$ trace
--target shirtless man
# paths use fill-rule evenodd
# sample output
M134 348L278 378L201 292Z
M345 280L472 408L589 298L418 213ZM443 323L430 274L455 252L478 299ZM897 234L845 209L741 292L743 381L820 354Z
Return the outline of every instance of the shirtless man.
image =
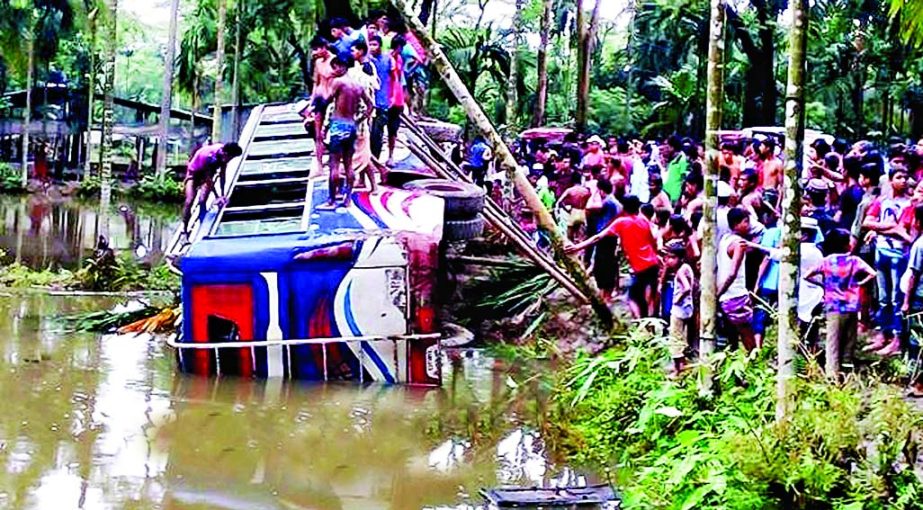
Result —
M780 203L782 179L783 179L783 163L775 156L774 152L776 145L774 139L767 138L759 144L756 166L757 170L762 178L763 198L769 207L774 210L778 210Z
M332 83L330 101L335 107L325 135L329 134L330 172L328 184L329 194L327 208L334 209L340 178L340 166L343 165L345 176L345 194L342 204L345 208L349 203L355 178L352 163L357 137L357 116L360 110L360 104L365 102L365 110L359 122L366 122L374 110L374 104L365 87L346 75L352 64L339 56L334 58L332 65L335 78Z
M729 142L723 142L720 146L719 167L723 169L726 167L728 175L726 176L722 173L721 178L727 182L733 187L737 187L737 182L743 167L742 158L738 157L735 152L735 147L733 143Z
M578 172L571 173L571 185L561 196L555 205L555 209L563 209L567 215L567 229L568 239L572 241L581 241L580 235L581 229L586 227L587 223L586 209L591 195L591 190L583 184L583 176Z
M214 193L222 203L227 199L220 194L224 189L224 172L227 165L231 160L242 154L242 149L235 143L206 145L197 150L188 163L186 175L183 185L185 192L185 200L183 212L183 231L188 239L188 230L193 205L197 198L200 204L200 215L204 210L204 205L208 198L209 194ZM216 175L219 180L219 186L220 192L215 189L214 182Z
M758 176L755 169L748 169L743 171L738 182L739 186L740 206L750 214L750 218L751 234L762 232L763 228L763 222L767 214L770 214L777 218L779 217L778 210L764 200L765 190L761 190L758 183Z
M312 122L315 135L315 149L317 161L317 165L311 176L323 175L323 158L324 154L323 137L319 136L323 132L325 117L332 93L332 83L334 79L333 70L331 64L334 56L330 50L329 41L319 36L315 36L311 42L312 59L314 60L314 68L313 79L314 87L309 102L309 106L304 123L307 130Z

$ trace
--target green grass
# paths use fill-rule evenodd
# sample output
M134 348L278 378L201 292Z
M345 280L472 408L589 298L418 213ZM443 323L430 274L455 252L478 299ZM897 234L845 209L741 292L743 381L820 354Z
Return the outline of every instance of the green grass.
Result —
M914 470L919 459L923 419L901 397L900 389L870 375L849 378L844 384L832 384L823 379L813 364L795 380L795 406L790 420L780 425L775 419L775 372L771 364L773 353L770 348L748 357L742 352L718 354L715 397L701 397L693 373L674 383L665 376L669 357L665 341L636 329L618 342L619 346L596 357L579 357L557 384L553 422L558 426L553 442L573 462L608 472L626 499L626 508L639 509L923 509L923 486Z

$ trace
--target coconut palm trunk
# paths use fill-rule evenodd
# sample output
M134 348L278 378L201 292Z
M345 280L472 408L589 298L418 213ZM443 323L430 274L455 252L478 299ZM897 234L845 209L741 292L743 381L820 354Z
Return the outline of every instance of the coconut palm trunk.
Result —
M583 12L583 0L578 0L578 80L575 121L577 132L586 132L589 101L591 74L592 55L594 51L595 42L599 24L601 0L596 0L588 26L584 26L585 22L585 16Z
M172 90L175 62L175 51L178 28L178 20L179 0L171 0L171 7L168 41L164 59L164 74L160 112L159 138L156 165L157 176L163 174L166 169L168 150L170 118L170 114L172 107Z
M27 43L28 47L27 77L26 84L26 100L25 104L24 121L21 138L22 142L22 151L21 182L24 189L28 185L28 156L29 152L32 104L32 93L34 77L35 44L34 37L34 27L30 26Z
M91 171L91 161L92 137L94 121L94 114L95 96L97 81L97 26L98 8L94 8L89 14L90 34L90 50L89 75L87 87L87 134L85 142L84 161L84 170L81 179L89 178Z
M101 153L100 190L100 214L102 215L100 227L100 235L108 238L108 218L107 214L111 201L112 166L113 160L113 135L114 113L113 103L115 82L115 75L117 48L117 24L118 0L110 0L110 11L107 18L106 29L106 54L103 68L104 76L103 80L104 98L102 125Z
M512 134L515 130L516 117L518 109L518 73L519 49L521 44L523 0L516 0L515 7L515 11L512 23L512 42L509 54L510 56L510 67L506 98L506 117L507 133Z
M469 120L473 123L493 148L499 167L505 170L518 167L518 163L508 147L481 107L474 98L441 48L427 32L426 27L412 14L406 0L391 0L391 2L406 19L409 27L419 39L426 52L435 71L439 74L450 91L465 110ZM581 264L565 252L564 240L557 228L551 213L545 208L531 184L523 173L513 170L515 188L524 199L528 208L533 211L539 227L547 234L556 260L566 271L580 291L590 299L595 312L604 326L611 327L613 319L611 312L601 300L598 291Z
M233 135L233 139L237 139L240 131L240 104L241 100L240 87L240 64L242 52L241 23L241 13L244 7L244 0L238 0L235 15L235 35L233 65L232 88L232 111L231 118Z
M221 141L221 131L223 88L224 69L225 57L225 30L227 10L227 0L218 0L217 48L216 57L216 71L214 91L214 104L212 128L212 143L216 143Z
M706 137L707 173L705 181L705 190L706 202L704 207L700 289L701 293L700 306L701 306L700 355L704 361L700 382L700 389L705 393L711 393L713 376L709 360L715 349L717 314L717 287L716 268L718 243L716 225L717 192L716 187L719 177L719 145L718 132L721 128L724 97L724 48L725 26L725 0L711 0L711 19L709 35L709 48L707 70L708 85L706 103Z
M544 124L547 101L548 83L548 57L547 53L550 35L554 0L543 0L543 11L541 20L540 35L540 41L537 58L537 81L536 104L532 122L532 127L538 127Z
M799 182L803 163L803 149L805 122L805 84L808 20L808 0L797 0L791 3L792 19L789 38L789 48L790 56L786 103L786 133L785 148L786 160L782 200L782 228L783 256L780 264L778 358L776 419L783 422L788 417L791 401L791 381L794 376L794 363L795 351L800 339L800 331L797 313L797 302L801 253L801 214L802 192Z

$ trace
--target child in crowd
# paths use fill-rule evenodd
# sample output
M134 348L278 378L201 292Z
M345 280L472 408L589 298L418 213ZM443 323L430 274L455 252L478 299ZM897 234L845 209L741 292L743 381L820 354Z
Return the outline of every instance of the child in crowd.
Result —
M672 288L672 298L669 304L669 330L671 355L673 362L673 375L679 375L685 367L686 350L691 347L690 336L691 328L695 326L693 322L694 308L695 276L691 266L687 262L686 254L687 250L686 243L678 239L674 239L666 244L662 253L664 264L668 273L673 273Z
M859 288L877 277L877 271L867 264L859 257L850 254L850 237L848 232L842 229L835 229L824 239L828 254L819 266L808 272L804 279L824 287L824 307L826 318L825 374L833 379L838 376L843 365L852 363L853 359L858 328Z

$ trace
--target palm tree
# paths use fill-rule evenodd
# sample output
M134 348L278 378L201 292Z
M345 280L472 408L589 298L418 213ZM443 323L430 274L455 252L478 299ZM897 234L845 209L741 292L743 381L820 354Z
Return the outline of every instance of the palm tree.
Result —
M178 23L179 0L171 0L171 9L168 41L164 56L164 72L163 89L161 101L159 144L156 163L156 173L159 175L163 174L166 168L170 115L172 104L172 90L175 59L175 51Z
M111 202L111 187L112 167L114 110L113 105L117 49L117 26L118 0L109 0L110 7L106 21L106 51L103 69L103 84L104 100L102 126L101 154L100 189L100 210L105 216ZM101 235L108 237L108 221L103 219L101 227Z
M776 417L780 422L788 418L791 399L790 382L794 375L794 352L801 336L797 312L797 302L801 253L801 209L802 195L799 179L802 174L805 115L805 86L808 19L808 0L797 0L791 4L792 18L789 40L790 60L789 64L786 107L786 134L785 147L786 159L782 209L782 224L783 253L779 273L779 311L777 395Z
M523 0L516 0L514 17L512 23L512 32L511 36L512 42L509 53L510 55L509 79L508 80L506 102L506 123L508 132L513 133L516 120L518 99L517 97L518 81L518 58L522 32L522 18Z
M588 25L586 27L584 8L584 0L577 0L578 63L578 80L575 122L577 131L582 132L586 131L589 92L590 87L592 56L599 24L601 0L596 0Z
M186 18L187 24L180 43L180 52L176 72L177 84L180 89L190 93L192 116L190 134L190 148L195 146L195 113L198 109L201 63L214 46L216 39L215 13L214 4L209 1L198 1L194 13Z
M94 121L94 117L95 95L97 83L97 63L96 59L97 53L97 20L99 13L99 8L95 4L95 0L93 0L88 11L88 20L90 32L89 63L89 74L87 88L87 134L85 142L84 157L84 170L81 178L85 178L89 177L91 170L91 159L92 133Z
M28 155L32 107L32 91L36 67L39 62L51 62L59 49L60 40L68 34L74 26L74 9L67 0L27 0L11 6L7 3L0 19L0 47L5 61L10 63L24 72L26 76L26 101L24 112L22 139L22 181L23 187L28 182Z
M214 90L214 104L212 130L212 142L215 143L221 141L221 122L223 90L225 55L225 28L226 22L227 0L217 0L218 6L217 43L216 68L216 72Z
M923 0L891 0L890 5L890 12L891 18L900 18L901 35L905 43L909 43L915 46L923 46Z
M707 74L708 82L706 105L706 129L707 177L705 181L705 191L706 201L702 219L704 228L701 270L701 307L700 356L705 360L701 387L705 393L710 393L712 388L712 376L709 357L715 350L717 315L717 281L716 276L717 254L717 237L715 212L717 205L716 185L719 174L718 151L719 147L718 132L721 128L724 99L724 48L725 26L725 0L711 0L711 19L709 37L708 70Z
M28 56L26 88L26 99L24 113L24 120L21 137L22 141L21 183L24 189L28 182L28 155L31 126L32 96L33 82L35 62L35 37L34 30L28 30L26 35Z
M532 122L532 127L537 127L544 124L548 92L548 56L547 51L549 40L553 15L553 8L554 0L543 0L543 10L541 19L540 36L540 43L538 51L537 64L537 84L536 105Z
M235 27L234 31L235 35L234 48L232 86L232 104L231 117L233 137L235 140L239 134L240 126L240 104L241 100L240 79L240 73L241 57L243 52L242 47L243 42L241 36L241 18L244 7L245 0L238 0L235 12Z

